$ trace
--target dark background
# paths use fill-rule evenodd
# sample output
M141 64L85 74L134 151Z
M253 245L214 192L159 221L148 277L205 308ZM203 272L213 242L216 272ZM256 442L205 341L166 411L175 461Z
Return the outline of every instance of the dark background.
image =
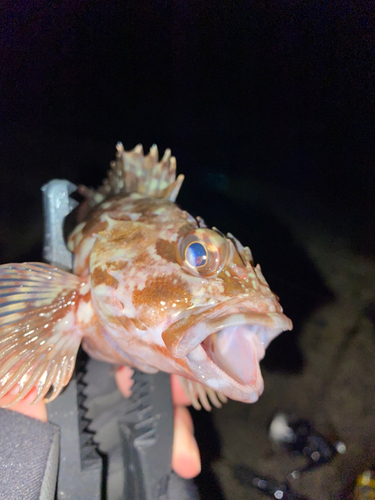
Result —
M208 173L240 178L249 182L263 181L303 194L311 193L325 204L327 211L342 211L342 218L352 218L361 228L356 244L365 252L373 246L371 217L374 206L374 48L374 4L370 2L278 2L182 1L40 2L31 0L20 2L4 2L1 11L1 43L0 150L2 195L0 207L4 226L15 221L8 211L15 210L23 225L36 217L27 210L31 189L40 187L27 182L22 189L18 177L45 181L55 175L95 186L100 181L114 152L114 144L120 139L128 149L141 141L146 150L155 142L162 151L170 146L178 161L178 168L187 176L185 189L205 184L210 189Z
M41 259L43 225L39 187L55 176L95 187L100 183L115 152L115 143L122 140L127 150L142 142L146 150L156 142L161 153L170 146L186 178L178 202L185 208L225 232L230 231L244 243L250 245L274 291L281 297L286 313L294 319L295 332L274 342L265 361L268 369L297 372L303 368L303 356L298 347L299 326L317 303L332 298L317 270L280 220L266 208L280 193L297 216L326 225L334 236L344 236L354 251L371 257L375 249L374 234L375 135L374 124L375 12L373 2L337 2L163 1L96 1L44 2L34 0L18 2L3 2L0 12L0 84L0 262Z

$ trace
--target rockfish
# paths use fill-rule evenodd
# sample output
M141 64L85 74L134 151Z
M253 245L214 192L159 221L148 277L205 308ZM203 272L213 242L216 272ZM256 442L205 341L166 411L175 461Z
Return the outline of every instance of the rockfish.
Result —
M80 206L81 221L68 238L68 247L74 255L73 274L43 263L4 264L0 266L0 398L18 385L19 391L12 404L21 400L35 387L36 393L35 402L47 397L52 401L68 383L72 375L79 345L93 358L134 368L153 374L159 370L180 375L184 381L183 386L197 407L199 397L204 407L209 407L207 395L217 407L226 397L245 402L255 402L264 389L259 363L269 342L283 331L292 329L292 323L283 313L277 297L272 293L258 265L254 267L250 250L229 233L225 236L215 228L209 229L201 218L195 218L174 203L184 178L181 174L176 179L176 160L167 149L160 162L156 145L145 157L141 145L128 152L118 143L116 158L103 185L96 191L83 187L78 188L85 199Z

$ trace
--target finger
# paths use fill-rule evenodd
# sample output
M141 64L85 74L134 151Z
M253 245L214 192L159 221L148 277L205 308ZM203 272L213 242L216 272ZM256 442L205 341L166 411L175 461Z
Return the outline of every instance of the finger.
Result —
M174 404L177 405L182 405L187 406L191 405L191 401L190 400L185 393L180 383L180 380L178 375L171 374L171 383L172 399Z
M7 408L8 409L22 414L42 421L47 423L47 413L46 406L43 400L33 405L32 402L35 398L37 394L35 386L21 401ZM10 404L19 391L18 385L15 387L2 398L0 398L0 407Z
M129 366L123 366L117 370L115 374L115 379L118 387L120 391L125 398L129 398L132 393L131 388L134 382L132 378L134 372Z
M200 473L201 469L200 455L197 444L193 435L193 426L191 417L187 409L182 406L176 406L174 414L174 436L172 454L172 469L183 478L188 479L195 477Z

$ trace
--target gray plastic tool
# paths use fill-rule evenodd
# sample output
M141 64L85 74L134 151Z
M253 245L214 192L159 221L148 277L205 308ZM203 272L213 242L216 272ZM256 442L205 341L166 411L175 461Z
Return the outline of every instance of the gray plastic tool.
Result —
M116 420L121 441L119 445L122 451L124 470L124 486L123 500L170 500L171 484L176 482L176 476L171 473L171 459L173 439L173 410L169 375L164 373L150 375L135 371L134 376L133 394L126 402L124 412ZM48 405L48 416L50 421L58 425L61 430L60 465L57 492L57 500L77 499L82 500L93 500L103 498L105 494L102 485L102 459L96 451L92 436L87 430L88 423L85 419L85 375L80 373L72 380L64 393ZM47 261L58 267L72 270L72 255L67 249L64 241L63 230L64 219L77 204L70 196L76 189L75 185L66 180L53 180L42 187L44 201L45 223L45 239L44 256ZM174 487L173 498L186 498L186 493ZM192 498L197 496L192 490Z
M55 264L57 267L71 270L73 266L73 258L72 254L67 248L64 241L63 228L64 219L79 203L69 196L77 190L77 186L66 180L54 179L44 185L41 189L43 193L44 223L45 223L44 244L43 258L51 264Z

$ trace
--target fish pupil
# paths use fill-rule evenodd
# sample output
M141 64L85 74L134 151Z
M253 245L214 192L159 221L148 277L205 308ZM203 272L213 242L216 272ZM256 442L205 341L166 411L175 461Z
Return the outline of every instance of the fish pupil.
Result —
M207 262L208 255L207 250L203 244L199 242L192 242L187 248L185 253L185 257L189 265L196 268L200 268L204 266Z

